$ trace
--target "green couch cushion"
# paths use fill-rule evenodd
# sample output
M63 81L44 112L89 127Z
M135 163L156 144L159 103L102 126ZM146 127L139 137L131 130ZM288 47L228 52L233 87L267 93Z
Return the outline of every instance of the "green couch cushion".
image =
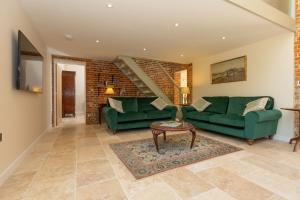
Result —
M215 97L203 97L203 98L211 103L204 111L206 112L210 112L215 113L225 114L227 110L229 99L229 97L223 96L217 96Z
M128 112L138 112L138 108L137 99L136 97L111 97L114 99L118 100L122 102L123 109L125 113Z
M242 128L245 127L245 117L235 114L218 114L214 115L209 118L209 122L217 124L225 125L229 126L238 127Z
M142 112L129 112L125 113L118 113L118 122L130 122L142 120L147 120L147 114Z
M227 111L227 114L233 114L242 115L246 106L246 104L257 99L264 97L268 97L269 99L269 100L265 108L266 110L270 110L273 109L274 104L274 100L272 97L266 96L256 96L254 97L230 97L229 99L229 103Z
M153 102L156 98L157 100L157 97L139 97L137 98L138 110L139 112L148 111L155 110L153 111L157 110L157 109L149 103Z
M214 113L209 112L205 112L191 111L193 112L189 112L186 114L186 118L200 121L204 121L209 122L210 115L211 116L216 114Z
M171 116L171 112L166 111L162 110L163 111L157 110L154 110L145 112L147 115L147 119L163 119L170 118Z

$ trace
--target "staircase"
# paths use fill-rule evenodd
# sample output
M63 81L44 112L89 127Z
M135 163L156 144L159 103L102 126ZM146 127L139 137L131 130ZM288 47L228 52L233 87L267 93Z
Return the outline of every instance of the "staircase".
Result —
M166 94L162 91L150 77L145 73L131 57L125 56L119 56L113 61L114 65L120 69L136 86L145 96L157 96L162 98L165 102L169 104L173 104ZM171 76L166 71L161 65L160 67L163 68L163 73L167 73L169 79L171 79L175 85L179 88L175 83Z

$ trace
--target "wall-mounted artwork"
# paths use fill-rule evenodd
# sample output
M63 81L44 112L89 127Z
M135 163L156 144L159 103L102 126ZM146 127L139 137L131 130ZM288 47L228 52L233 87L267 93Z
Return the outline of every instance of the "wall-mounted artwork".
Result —
M211 65L211 76L212 84L227 83L229 82L246 81L247 63L247 57L245 56L241 56L243 57L240 57L224 61L212 64Z

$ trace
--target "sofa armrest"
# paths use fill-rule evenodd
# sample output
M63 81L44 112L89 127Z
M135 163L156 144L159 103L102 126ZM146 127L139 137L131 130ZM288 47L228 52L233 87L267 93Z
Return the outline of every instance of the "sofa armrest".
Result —
M261 122L272 121L280 119L282 115L281 111L277 110L273 109L275 110L270 110L254 111L247 113L245 117L247 122L248 120L253 121L260 123Z
M185 120L188 112L195 111L197 110L193 107L191 106L181 106L182 116L183 120Z
M105 107L102 109L102 113L103 113L107 124L113 131L117 130L117 121L118 115L116 110L110 107Z
M280 119L282 115L280 111L278 110L264 110L262 111L253 111L246 114L245 119L245 138L252 140L276 134L278 124L278 120Z
M171 118L174 119L176 118L177 108L176 106L175 106L170 105L166 106L163 110L167 111L171 113Z

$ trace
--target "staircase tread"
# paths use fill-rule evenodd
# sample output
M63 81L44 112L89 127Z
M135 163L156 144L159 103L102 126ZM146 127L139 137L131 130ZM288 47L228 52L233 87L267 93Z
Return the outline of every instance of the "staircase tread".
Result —
M144 71L134 60L133 58L126 56L119 55L113 62L115 66L119 68L122 73L141 91L145 96L161 96L166 99L169 103L170 100L166 94L162 91L162 88L159 88L157 85Z

